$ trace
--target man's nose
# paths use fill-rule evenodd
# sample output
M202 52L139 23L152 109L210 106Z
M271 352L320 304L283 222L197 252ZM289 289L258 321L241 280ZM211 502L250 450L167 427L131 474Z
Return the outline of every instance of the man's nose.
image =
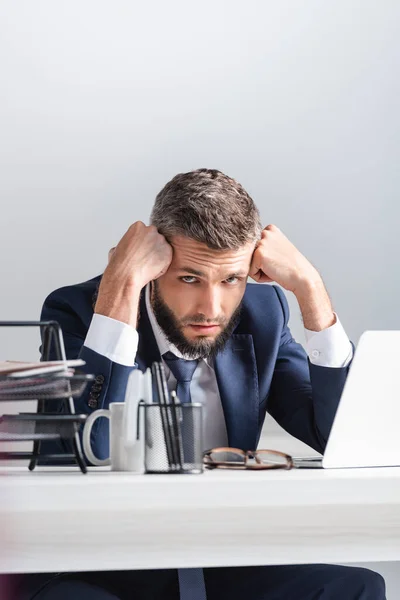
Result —
M218 292L215 290L210 289L203 292L200 297L198 302L197 311L202 314L204 314L207 320L213 322L220 314L220 300Z

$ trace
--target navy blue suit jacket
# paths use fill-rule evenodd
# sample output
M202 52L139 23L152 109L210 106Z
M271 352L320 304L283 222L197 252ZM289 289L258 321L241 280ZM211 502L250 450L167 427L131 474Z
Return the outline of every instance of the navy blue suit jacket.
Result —
M316 366L310 362L302 346L294 340L288 327L289 309L285 295L279 287L272 285L247 284L240 321L225 347L216 357L215 370L227 428L229 446L245 449L256 449L267 410L287 432L323 454L349 368L331 368ZM128 377L133 368L144 370L160 357L147 313L143 291L140 299L139 343L136 368L117 364L83 345L93 315L95 302L101 275L85 282L61 288L51 293L45 300L41 315L41 320L57 320L62 328L68 359L81 358L87 362L84 371L105 377L97 401L97 408L107 408L112 401L123 401ZM108 423L100 418L97 429L93 428L94 452L101 458L108 456ZM91 413L94 409L88 403L91 385L75 403L77 413ZM48 410L54 409L54 404L49 403ZM56 451L53 447L47 451Z

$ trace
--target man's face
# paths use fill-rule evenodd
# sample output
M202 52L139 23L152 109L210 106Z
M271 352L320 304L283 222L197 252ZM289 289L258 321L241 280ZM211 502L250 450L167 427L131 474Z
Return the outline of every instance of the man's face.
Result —
M178 349L181 353L193 358L213 356L222 348L234 329L238 321L241 302L245 291L247 279L255 244L250 243L237 250L216 251L209 248L204 244L183 236L175 236L170 239L173 250L173 257L168 271L161 277L152 283L152 306L159 324L168 338Z

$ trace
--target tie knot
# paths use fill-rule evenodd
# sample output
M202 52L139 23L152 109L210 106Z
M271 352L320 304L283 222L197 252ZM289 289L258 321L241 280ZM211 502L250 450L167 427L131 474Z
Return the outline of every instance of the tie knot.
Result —
M198 360L187 360L180 358L176 356L171 352L166 352L163 356L163 358L178 382L191 382L193 375L198 363Z

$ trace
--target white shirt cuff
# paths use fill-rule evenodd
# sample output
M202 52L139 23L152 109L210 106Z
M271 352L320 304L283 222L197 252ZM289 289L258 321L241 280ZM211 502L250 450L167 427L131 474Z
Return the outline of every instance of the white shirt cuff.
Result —
M353 356L353 350L349 339L345 331L335 312L336 322L331 326L319 332L312 331L305 328L306 346L306 350L311 363L320 366L336 368L346 367L350 362Z
M92 350L116 363L130 367L135 366L135 359L137 351L139 338L137 331L132 326L109 317L95 313L93 316L84 344L87 347Z

